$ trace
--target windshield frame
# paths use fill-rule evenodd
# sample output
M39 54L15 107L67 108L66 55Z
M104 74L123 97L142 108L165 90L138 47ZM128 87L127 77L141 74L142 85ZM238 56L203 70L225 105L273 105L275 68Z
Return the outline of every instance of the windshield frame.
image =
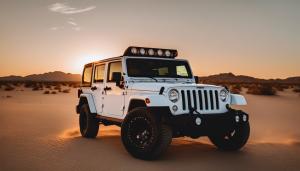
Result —
M154 78L159 79L192 79L194 78L193 74L192 69L188 61L183 59L179 59L165 58L149 57L125 57L124 60L125 67L124 68L125 71L127 76L130 78L149 78L149 76L148 75L142 76L130 76L128 72L127 65L127 61L128 59L132 59L149 60L160 60L177 61L181 61L186 63L187 71L189 75L190 73L190 77L172 77L158 76L154 76Z

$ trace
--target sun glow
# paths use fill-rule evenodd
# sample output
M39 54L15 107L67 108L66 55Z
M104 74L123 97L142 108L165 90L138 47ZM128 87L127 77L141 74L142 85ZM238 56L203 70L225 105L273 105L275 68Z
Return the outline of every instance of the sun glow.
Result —
M96 61L103 59L105 58L103 56L95 55L85 55L83 56L79 56L75 58L72 62L73 63L72 66L72 71L75 73L80 73L81 75L84 66L85 64Z

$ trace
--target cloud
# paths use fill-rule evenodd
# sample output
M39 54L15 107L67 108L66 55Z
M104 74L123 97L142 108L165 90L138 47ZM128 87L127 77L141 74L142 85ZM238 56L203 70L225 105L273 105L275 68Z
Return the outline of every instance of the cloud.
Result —
M90 6L83 8L76 8L68 6L66 3L55 3L51 5L48 8L50 11L59 13L64 14L76 14L90 11L96 8L96 6Z
M77 26L78 24L73 21L68 21L67 23L73 26Z

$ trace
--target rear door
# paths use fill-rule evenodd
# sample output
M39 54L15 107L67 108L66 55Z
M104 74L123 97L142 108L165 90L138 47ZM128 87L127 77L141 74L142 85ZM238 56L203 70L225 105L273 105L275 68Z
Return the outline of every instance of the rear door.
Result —
M124 88L119 88L121 87L117 86L115 81L113 81L113 73L120 73L122 76L122 62L120 61L112 61L114 62L109 62L107 65L107 70L106 81L104 89L104 100L103 115L105 115L109 117L112 117L121 118L124 112L124 102L125 98L124 93Z
M105 63L101 63L99 64L95 64L94 68L94 72L93 77L94 77L91 90L93 91L93 96L96 108L98 114L102 114L103 110L103 106L104 92L104 83L105 73L106 65Z

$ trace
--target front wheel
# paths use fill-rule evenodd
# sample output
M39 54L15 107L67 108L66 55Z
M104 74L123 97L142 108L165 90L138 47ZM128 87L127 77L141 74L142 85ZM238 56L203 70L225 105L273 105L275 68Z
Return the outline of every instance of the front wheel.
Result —
M209 138L212 143L220 149L223 150L233 151L241 149L247 142L250 134L250 127L249 122L248 122L241 125L237 125L233 130L225 134L210 135Z
M123 144L128 152L133 156L140 159L149 160L157 158L163 154L167 149L171 142L172 138L172 132L171 128L167 125L163 124L156 118L152 115L144 108L137 108L132 111L127 115L122 124L121 133L122 140Z

